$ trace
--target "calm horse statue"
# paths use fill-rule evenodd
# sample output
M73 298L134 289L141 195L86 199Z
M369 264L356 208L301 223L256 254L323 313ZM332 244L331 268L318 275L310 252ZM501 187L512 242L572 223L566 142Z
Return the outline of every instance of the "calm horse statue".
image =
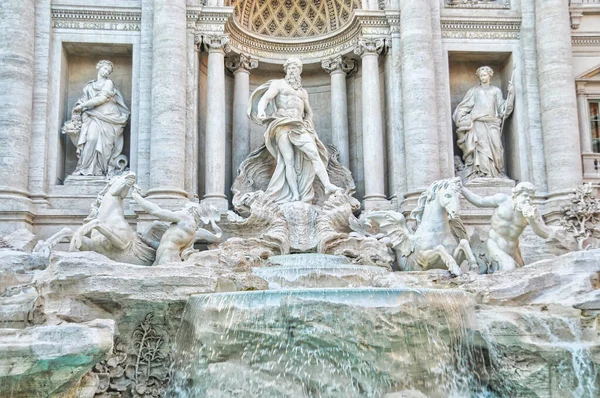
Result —
M157 245L166 226L162 225L146 232L144 237L135 232L126 220L124 214L124 200L135 184L136 176L134 172L128 172L112 178L99 194L85 223L74 232L68 228L65 228L47 240L39 243L34 250L40 252L49 254L50 249L63 238L67 238L72 236L70 244L70 251L95 251L115 261L140 265L152 265L155 258L155 250L152 246L153 241Z
M459 178L435 181L419 198L417 207L411 212L411 218L416 219L417 227L415 232L411 233L407 226L405 217L400 213L392 211L378 211L367 213L364 217L367 223L374 221L384 233L384 237L389 243L396 253L397 261L401 269L409 271L435 269L447 269L453 274L457 276L462 273L459 265L466 259L470 268L478 266L467 239L467 233L462 222L458 216L460 210L459 197L461 184Z

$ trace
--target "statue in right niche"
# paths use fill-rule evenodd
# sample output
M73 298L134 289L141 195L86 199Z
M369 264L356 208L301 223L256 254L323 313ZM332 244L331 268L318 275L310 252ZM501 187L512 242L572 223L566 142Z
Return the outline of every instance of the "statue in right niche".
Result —
M489 66L482 66L476 71L480 84L470 89L457 107L453 115L453 119L457 127L457 145L461 149L464 166L461 173L464 180L468 180L479 177L498 178L505 177L504 162L504 149L502 145L502 132L506 118L512 113L514 106L514 88L512 80L508 83L508 91L506 100L504 99L500 88L489 85L494 72Z

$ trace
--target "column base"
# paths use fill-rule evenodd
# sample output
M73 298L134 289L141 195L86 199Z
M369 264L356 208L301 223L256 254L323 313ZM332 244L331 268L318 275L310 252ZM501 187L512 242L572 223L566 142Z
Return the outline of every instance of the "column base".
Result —
M392 202L391 202L384 197L386 196L375 195L366 197L363 199L362 207L364 211L377 210L392 210L393 208Z
M175 199L188 198L188 192L179 189L159 188L152 188L147 191L148 198L157 199Z
M218 210L221 212L226 212L229 208L229 204L227 199L228 198L223 195L205 195L201 202L208 205L213 206Z
M33 231L33 220L35 216L35 207L29 198L17 194L12 196L10 193L0 193L0 236L7 235L20 229L24 228Z

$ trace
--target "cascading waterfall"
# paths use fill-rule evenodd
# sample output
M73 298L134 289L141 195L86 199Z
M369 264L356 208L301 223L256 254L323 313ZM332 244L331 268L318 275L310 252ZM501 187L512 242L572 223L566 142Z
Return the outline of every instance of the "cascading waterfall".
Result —
M383 268L352 265L340 257L317 255L292 255L276 259L277 266L257 269L255 273L268 281L271 290L200 295L191 297L184 311L173 355L172 381L167 396L181 398L260 397L264 398L295 397L357 398L361 397L496 398L545 395L517 395L523 389L506 380L502 360L507 348L494 334L483 329L477 322L474 296L461 291L445 289L373 288L374 280L388 273ZM566 369L562 374L576 380L565 380L565 385L574 386L572 398L595 398L596 371L581 337L581 327L572 319L548 319L523 311L521 324L529 325L533 348L538 349L544 345L562 349L571 355L560 355L560 365ZM562 331L561 337L552 332L558 328Z
M381 397L388 393L414 388L434 397L447 397L455 389L467 390L470 386L460 385L456 357L461 357L461 349L470 345L473 309L474 303L467 294L456 291L356 288L337 289L310 289L214 294L191 298L185 311L175 353L174 378L170 394L178 397Z

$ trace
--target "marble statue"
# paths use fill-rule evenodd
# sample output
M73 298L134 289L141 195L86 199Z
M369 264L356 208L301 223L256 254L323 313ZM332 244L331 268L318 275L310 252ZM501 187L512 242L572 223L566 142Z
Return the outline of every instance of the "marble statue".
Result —
M459 177L449 179L439 180L431 184L426 191L421 194L417 206L411 213L411 217L417 221L417 229L412 234L407 226L406 219L401 213L393 211L375 211L366 213L356 222L351 224L351 228L360 234L369 235L368 229L372 227L374 221L383 233L382 239L387 241L396 254L396 260L400 269L408 271L427 270L436 268L447 269L454 275L458 276L462 274L460 265L465 259L468 263L469 269L477 264L467 239L467 233L459 216L460 206L459 197L461 185ZM376 236L382 236L379 232Z
M556 232L551 227L546 226L536 207L532 205L531 201L535 194L535 188L530 182L522 182L512 189L512 196L500 193L491 196L483 197L476 194L464 187L460 190L466 199L477 207L495 208L491 218L491 226L485 246L486 246L488 261L488 274L498 270L503 271L512 270L524 265L519 245L519 238L526 226L530 225L535 233L539 236L546 239L556 237Z
M308 94L301 83L302 62L297 58L292 57L285 62L284 67L287 76L283 79L271 80L260 86L251 94L248 115L255 123L268 126L264 134L266 149L276 161L276 166L269 183L266 193L272 196L278 204L297 201L310 203L315 195L313 185L316 175L323 185L326 194L330 194L341 188L331 183L327 170L328 154L327 149L317 136L312 119L313 114L309 103Z
M110 175L118 167L117 162L122 158L121 154L124 142L123 131L127 123L130 113L124 101L123 96L108 77L113 72L114 66L112 62L103 59L95 66L98 71L97 79L89 82L84 86L83 95L78 101L72 111L72 119L65 124L62 131L69 136L77 149L78 162L73 175L94 176L103 176Z
M212 243L218 242L221 236L222 230L215 224L219 217L218 211L213 207L208 208L193 202L188 202L184 208L178 211L172 211L160 208L159 206L143 198L138 189L134 189L132 193L133 199L148 213L170 224L168 228L162 235L160 241L156 246L156 257L153 265L162 265L170 263L182 262L182 254L186 249L191 248L196 241L201 240ZM215 233L199 227L201 222L205 224L210 223Z
M140 265L152 265L155 257L155 249L148 242L152 240L151 236L155 237L154 240L159 240L164 228L148 231L148 236L144 237L136 233L124 216L124 200L136 182L136 175L132 172L128 172L112 178L99 194L97 200L92 206L92 211L86 222L73 233L70 244L70 251L95 251L115 261Z
M476 73L481 83L470 89L457 107L453 115L453 119L457 127L457 145L461 150L464 163L464 176L466 180L478 177L486 177L497 178L505 175L504 164L504 151L501 138L505 120L513 112L514 100L514 88L511 80L508 84L508 93L505 101L501 91L498 87L489 85L494 72L488 65L478 68Z

